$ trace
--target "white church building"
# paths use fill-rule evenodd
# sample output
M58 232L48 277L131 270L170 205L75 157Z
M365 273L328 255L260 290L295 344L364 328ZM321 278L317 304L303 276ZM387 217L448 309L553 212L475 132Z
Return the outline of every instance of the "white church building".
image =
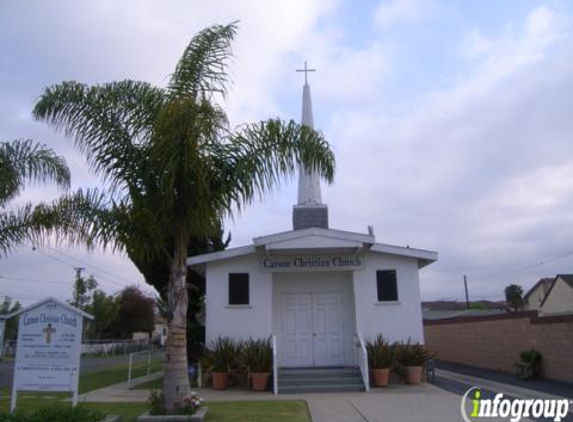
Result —
M437 252L381 243L377 243L372 230L365 234L328 228L328 206L322 203L319 176L301 167L298 186L298 203L292 209L293 230L254 238L252 244L188 258L187 263L192 269L206 275L206 343L220 336L240 339L273 337L276 356L275 391L289 392L288 382L281 389L281 375L288 379L288 368L360 368L360 390L368 389L368 379L363 340L382 334L386 340L423 341L423 333L419 278L419 270L437 260ZM313 127L310 86L304 80L302 124ZM319 391L326 389L349 390L327 381ZM292 387L292 391L314 391L307 381L306 389Z

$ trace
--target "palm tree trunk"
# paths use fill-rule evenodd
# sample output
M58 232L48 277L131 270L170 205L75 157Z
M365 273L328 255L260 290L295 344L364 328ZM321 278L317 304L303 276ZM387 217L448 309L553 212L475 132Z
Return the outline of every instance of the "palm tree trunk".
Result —
M188 371L186 331L186 318L188 303L188 299L186 287L186 279L187 269L186 264L187 240L180 235L175 245L168 292L168 298L170 314L166 344L166 358L164 370L164 381L163 386L164 404L167 411L173 411L182 400L189 397L191 391L188 376Z

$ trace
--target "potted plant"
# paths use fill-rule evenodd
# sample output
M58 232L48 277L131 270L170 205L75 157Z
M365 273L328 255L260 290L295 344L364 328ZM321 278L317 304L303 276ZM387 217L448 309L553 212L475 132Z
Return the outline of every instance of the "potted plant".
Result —
M216 340L211 342L207 347L204 355L201 361L206 370L211 373L212 387L215 389L224 389L228 388L229 374L237 367L237 363L241 353L242 347L242 342L236 342L227 337L223 338L220 337Z
M421 384L423 368L426 362L434 357L435 353L426 348L425 346L419 343L411 344L409 339L407 343L401 343L398 347L398 362L405 375L407 383L412 385Z
M242 362L245 366L252 384L253 390L259 391L263 391L267 389L269 384L270 373L272 369L272 350L270 338L266 339L250 339L244 343L242 354Z
M370 373L370 379L374 387L386 387L388 383L390 371L394 363L395 351L395 345L391 345L379 334L373 341L367 340L365 345L367 353Z

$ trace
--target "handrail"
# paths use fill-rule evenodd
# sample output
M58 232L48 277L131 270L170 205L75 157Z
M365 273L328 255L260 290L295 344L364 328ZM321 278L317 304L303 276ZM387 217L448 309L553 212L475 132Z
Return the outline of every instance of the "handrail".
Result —
M370 389L369 374L368 357L364 341L360 333L356 332L354 335L355 339L355 346L357 350L358 354L358 364L363 380L365 386L365 390L368 392Z
M273 361L273 394L276 395L278 394L278 368L277 347L276 334L271 334L272 351Z

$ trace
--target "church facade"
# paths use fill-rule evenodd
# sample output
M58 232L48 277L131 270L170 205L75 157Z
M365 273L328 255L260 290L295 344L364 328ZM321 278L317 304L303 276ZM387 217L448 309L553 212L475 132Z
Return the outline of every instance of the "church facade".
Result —
M331 229L328 224L328 207L322 202L318 175L301 167L299 176L298 203L293 208L293 230L254 238L250 245L188 258L188 265L193 269L204 274L206 279L206 341L210 342L220 336L227 336L235 339L266 338L273 335L276 340L278 363L280 368L358 366L360 351L357 347L357 339L373 338L380 333L388 340L409 340L423 342L423 334L419 279L419 270L437 260L437 253L432 251L377 243L372 229L367 234ZM303 90L303 124L314 127L309 85L305 82Z

